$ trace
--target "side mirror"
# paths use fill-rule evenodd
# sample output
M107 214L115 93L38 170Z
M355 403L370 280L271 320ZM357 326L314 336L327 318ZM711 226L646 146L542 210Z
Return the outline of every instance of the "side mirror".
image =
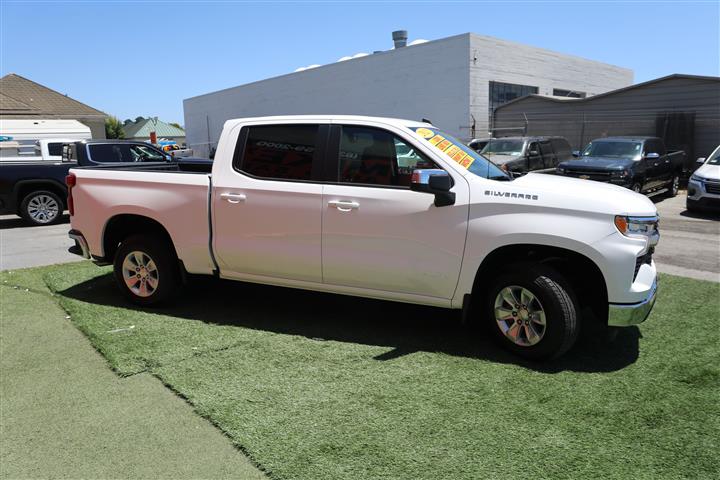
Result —
M539 155L539 152L536 150L531 150L527 153L531 156L535 156Z
M703 164L705 163L706 159L705 157L699 157L698 159L697 157L696 163Z
M455 204L455 193L450 191L453 185L452 179L448 173L441 169L415 169L412 174L410 188L412 191L435 194L435 206L439 207L451 205Z
M645 156L646 159L656 159L660 158L660 155L658 153L652 152L654 153L647 153Z
M576 158L578 158L582 155L581 154L579 150L575 150L572 152L572 156Z

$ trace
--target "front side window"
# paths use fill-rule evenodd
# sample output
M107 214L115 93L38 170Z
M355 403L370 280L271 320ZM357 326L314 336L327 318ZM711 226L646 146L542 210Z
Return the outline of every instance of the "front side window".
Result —
M130 153L132 157L132 161L147 162L161 162L166 160L166 157L160 152L155 149L148 146L142 145L132 145L130 149Z
M241 171L257 177L270 179L293 180L311 180L313 160L315 156L319 125L269 125L265 126L247 127L247 136L240 164Z
M438 168L436 164L417 151L405 141L384 130L374 128L358 126L343 126L338 157L338 178L340 182L360 184L409 187L413 169Z

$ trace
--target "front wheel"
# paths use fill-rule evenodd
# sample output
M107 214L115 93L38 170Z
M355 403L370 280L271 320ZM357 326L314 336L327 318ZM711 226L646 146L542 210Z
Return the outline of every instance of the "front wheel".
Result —
M642 191L642 185L640 182L636 182L632 184L631 189L633 192L637 193L641 193Z
M148 235L134 235L124 240L119 247L114 257L114 273L117 284L127 299L136 304L143 306L152 306L167 301L176 295L180 286L180 275L178 263L171 246L156 236Z
M486 298L485 312L488 318L488 325L495 339L500 345L518 355L537 360L558 357L570 349L576 340L579 332L579 321L572 291L560 274L554 270L543 265L535 265L519 264L512 267L493 281Z

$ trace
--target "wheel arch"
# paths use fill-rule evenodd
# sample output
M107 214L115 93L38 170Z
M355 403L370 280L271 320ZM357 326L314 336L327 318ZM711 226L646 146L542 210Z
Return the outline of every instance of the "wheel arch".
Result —
M596 319L601 322L607 322L608 306L608 295L606 283L603 273L596 263L588 257L575 251L560 247L527 243L501 246L490 252L480 264L475 274L471 292L472 296L477 302L481 297L489 278L503 270L503 266L509 263L530 262L546 264L558 271L571 285L578 300L581 312L589 310Z
M173 255L178 258L177 251L171 236L167 230L159 221L147 216L135 214L119 214L110 218L103 229L102 240L102 260L108 262L112 262L115 253L122 240L136 234L154 234L161 238L171 247Z
M22 180L17 182L13 188L16 209L19 210L22 203L27 196L33 192L45 190L56 194L61 200L63 204L63 209L67 208L67 188L59 182L51 179L46 179L44 180Z

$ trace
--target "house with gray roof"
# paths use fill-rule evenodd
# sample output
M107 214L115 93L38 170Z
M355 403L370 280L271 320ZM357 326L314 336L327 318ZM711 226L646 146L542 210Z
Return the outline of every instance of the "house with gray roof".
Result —
M79 121L90 128L93 138L105 138L105 120L109 115L83 103L40 84L16 74L11 73L0 78L0 119L36 119L40 120L57 119L71 119Z

